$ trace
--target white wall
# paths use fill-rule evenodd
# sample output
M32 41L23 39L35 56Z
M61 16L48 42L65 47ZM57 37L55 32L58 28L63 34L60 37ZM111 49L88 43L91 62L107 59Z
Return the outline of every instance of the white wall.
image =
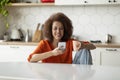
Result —
M111 5L109 6L105 6L101 5L103 6L46 6L26 7L9 7L10 14L9 18L10 28L12 28L16 25L19 29L20 26L25 32L27 28L30 29L31 35L32 36L37 26L37 23L44 23L44 22L52 13L57 12L62 12L64 13L72 20L74 28L74 35L79 36L79 39L82 40L102 40L104 43L105 37L105 35L108 33L112 35L113 37L113 42L120 42L120 6L115 6Z

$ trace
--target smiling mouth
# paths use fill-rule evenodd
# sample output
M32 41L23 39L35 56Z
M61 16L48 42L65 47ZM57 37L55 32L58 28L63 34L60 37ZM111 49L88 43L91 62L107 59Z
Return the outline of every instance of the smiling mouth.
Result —
M61 37L61 35L57 35L57 37Z
M56 34L56 36L61 36L61 34Z

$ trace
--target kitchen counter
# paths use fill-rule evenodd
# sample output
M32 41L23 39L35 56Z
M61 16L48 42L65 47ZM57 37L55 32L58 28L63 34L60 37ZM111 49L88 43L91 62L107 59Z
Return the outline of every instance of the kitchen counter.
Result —
M0 45L26 45L37 46L38 42L28 42L16 41L8 41L4 42L0 42Z
M1 62L0 65L0 80L120 80L120 75L119 77L120 71L120 67L114 66L101 66L85 65L69 64L60 64L44 63L29 63L25 62L27 63L21 62Z
M38 44L38 42L29 42L15 41L9 41L7 42L0 42L0 45L26 45L37 46ZM94 44L96 47L105 48L120 48L120 43L94 43Z
M94 45L97 47L104 48L120 48L120 43L95 43Z

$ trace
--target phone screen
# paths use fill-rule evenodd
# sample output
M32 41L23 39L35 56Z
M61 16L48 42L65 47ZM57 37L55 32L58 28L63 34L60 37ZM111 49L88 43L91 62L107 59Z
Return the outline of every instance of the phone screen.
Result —
M58 46L60 50L65 50L66 48L66 42L60 42L59 41Z

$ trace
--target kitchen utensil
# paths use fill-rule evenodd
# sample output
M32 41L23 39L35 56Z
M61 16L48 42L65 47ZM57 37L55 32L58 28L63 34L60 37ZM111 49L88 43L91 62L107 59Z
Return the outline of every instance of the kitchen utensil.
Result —
M32 38L32 41L35 42L39 42L42 38L42 30L39 30L40 24L39 22L36 29L36 30Z
M112 35L108 34L106 36L106 43L111 43L112 41Z
M19 30L21 40L25 39L24 38L24 36L22 30L22 29L18 29L18 32Z
M13 41L20 41L21 39L20 34L18 30L18 29L15 28L11 30L10 40L11 39Z
M4 41L8 41L9 40L9 36L8 35L4 35L4 37L3 35Z
M26 34L25 38L25 42L28 42L29 40L29 30L28 28Z

